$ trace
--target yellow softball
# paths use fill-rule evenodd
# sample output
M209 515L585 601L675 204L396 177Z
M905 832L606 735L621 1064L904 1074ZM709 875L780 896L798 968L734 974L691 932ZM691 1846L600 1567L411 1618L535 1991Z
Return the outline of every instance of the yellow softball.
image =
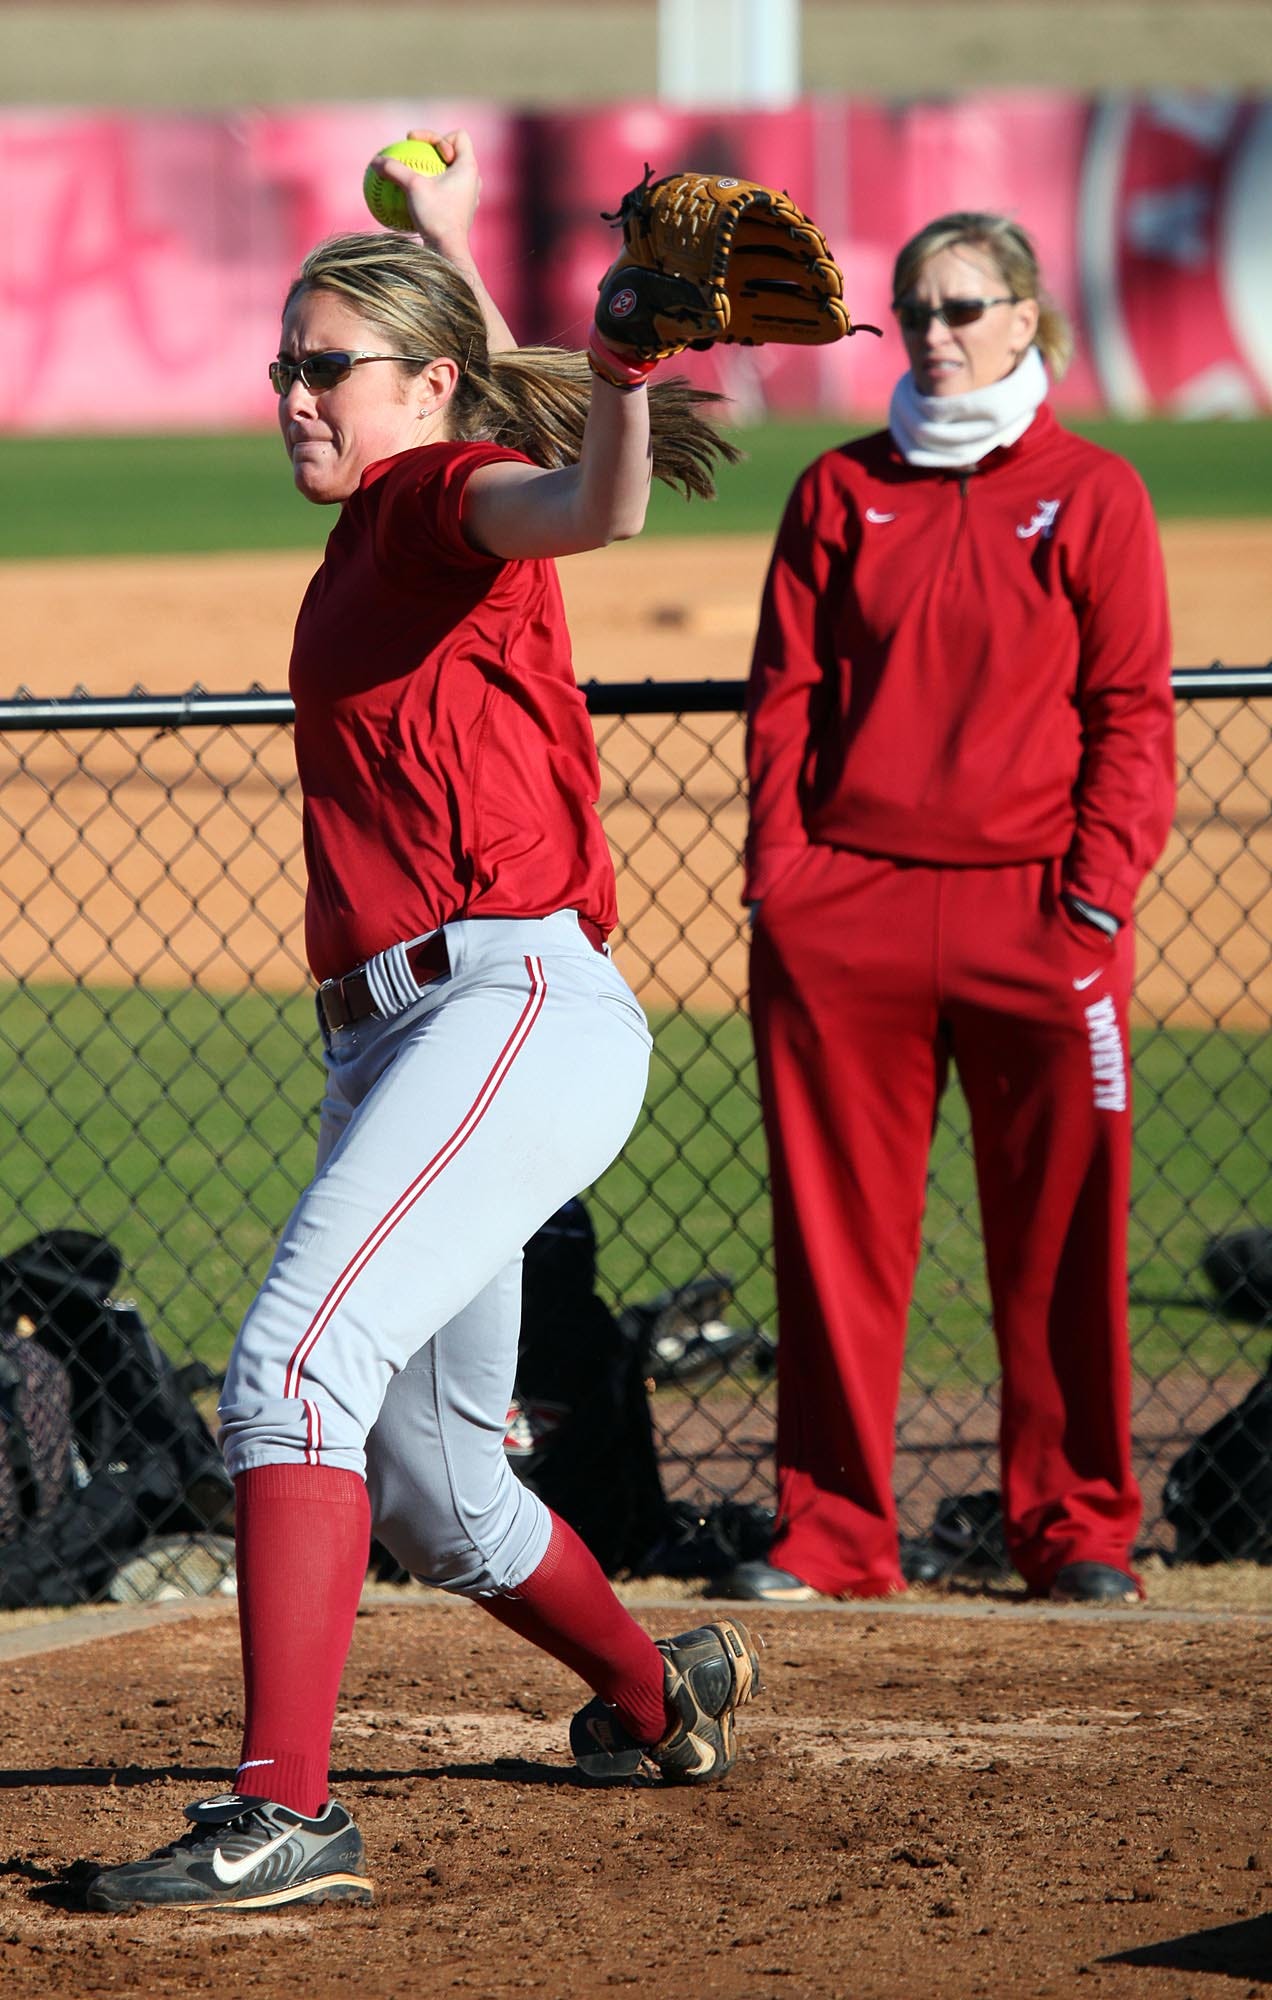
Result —
M363 182L363 195L370 213L383 226L392 230L411 231L414 227L405 193L396 183L377 172L372 164L367 167ZM382 156L400 161L418 173L438 176L446 171L446 163L434 145L426 141L409 139L392 143L380 149Z

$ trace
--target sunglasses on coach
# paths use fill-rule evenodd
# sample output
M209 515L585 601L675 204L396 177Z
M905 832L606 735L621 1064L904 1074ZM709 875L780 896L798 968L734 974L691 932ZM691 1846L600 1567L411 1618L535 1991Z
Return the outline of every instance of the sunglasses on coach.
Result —
M968 298L956 298L945 300L941 305L933 307L910 301L895 301L892 309L903 331L910 333L925 333L934 318L949 329L970 326L981 318L988 308L1005 303L1018 303L1012 296L988 299Z
M344 350L328 350L310 354L297 361L279 356L269 364L269 375L272 386L279 397L285 396L297 379L313 394L325 393L348 378L355 366L377 360L419 361L420 357Z

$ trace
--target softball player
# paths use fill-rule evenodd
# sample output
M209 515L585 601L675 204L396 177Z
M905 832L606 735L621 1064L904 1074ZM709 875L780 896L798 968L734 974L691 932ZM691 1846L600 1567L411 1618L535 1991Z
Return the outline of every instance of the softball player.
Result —
M1126 1250L1131 1124L1127 1036L1134 898L1169 829L1175 783L1169 641L1161 556L1148 498L1129 465L1061 429L1045 405L1049 376L1068 359L1068 327L1041 297L1034 249L1017 225L990 214L952 214L930 224L899 253L894 304L911 365L894 395L888 430L824 455L801 476L785 513L767 581L750 684L747 894L753 902L752 1009L772 1170L779 1314L779 1530L770 1562L740 1565L728 1594L780 1602L819 1593L871 1597L903 1587L892 1486L895 1413L934 1118L951 1057L969 1103L995 1324L1002 1366L1001 1478L1008 1547L1032 1593L1087 1600L1135 1599L1131 1560L1140 1502L1131 1467Z
M298 617L291 669L308 879L305 929L327 1069L316 1177L294 1212L233 1351L221 1406L222 1444L233 1479L247 1721L235 1793L187 1808L191 1831L148 1859L100 1872L88 1897L93 1908L263 1907L372 1896L357 1828L327 1792L329 1737L373 1531L412 1574L475 1601L574 1670L596 1692L570 1728L575 1760L590 1778L628 1777L646 1764L674 1783L722 1777L734 1757L733 1713L757 1685L756 1655L743 1625L728 1620L655 1644L623 1609L585 1545L510 1473L502 1447L519 1337L521 1246L548 1215L602 1171L624 1143L642 1103L651 1038L604 941L616 918L613 870L597 813L600 773L550 558L635 534L643 524L651 471L709 497L712 461L729 455L682 382L646 389L647 368L593 342L591 358L515 347L468 250L479 177L466 134L437 139L449 170L434 179L379 162L406 189L420 234L339 237L311 253L287 299L273 381L297 489L341 511Z

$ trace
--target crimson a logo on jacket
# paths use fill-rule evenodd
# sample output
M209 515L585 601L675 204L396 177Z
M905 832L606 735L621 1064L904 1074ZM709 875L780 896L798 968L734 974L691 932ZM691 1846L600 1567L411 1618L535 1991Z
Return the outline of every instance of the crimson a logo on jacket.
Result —
M1095 905L1126 919L1142 877L1163 846L1174 805L1174 724L1167 603L1159 540L1145 487L1126 461L1064 430L1044 404L1023 437L960 473L911 467L885 430L823 454L798 480L787 506L768 575L752 667L747 721L751 811L745 895L754 900L810 840L906 859L982 866L1066 856L1066 876Z

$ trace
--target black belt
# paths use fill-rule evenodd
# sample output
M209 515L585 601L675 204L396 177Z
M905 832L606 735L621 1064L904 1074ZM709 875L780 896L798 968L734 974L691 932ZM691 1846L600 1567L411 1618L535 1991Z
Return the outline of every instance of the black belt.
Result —
M334 1033L373 1016L375 1008L364 964L345 975L326 980L318 987L318 1004L328 1032ZM407 948L407 964L418 986L424 987L447 975L451 969L445 933L440 930ZM579 930L596 951L605 952L604 932L590 918L578 917Z

